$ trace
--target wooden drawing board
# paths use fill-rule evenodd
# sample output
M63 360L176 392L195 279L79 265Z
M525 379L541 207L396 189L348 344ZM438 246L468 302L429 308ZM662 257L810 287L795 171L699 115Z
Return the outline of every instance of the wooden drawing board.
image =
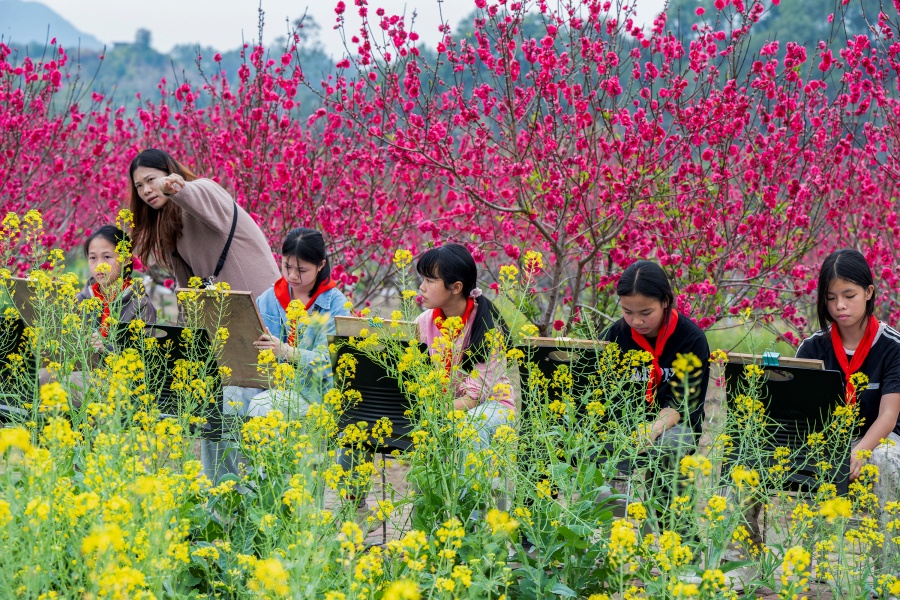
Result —
M34 317L34 308L32 298L33 294L30 288L28 279L17 277L11 277L10 280L13 284L12 290L4 286L0 287L0 304L7 305L11 304L18 310L24 322L28 325L32 324Z
M600 349L605 347L609 343L606 341L596 341L584 339L561 337L526 337L522 338L522 345L533 347L548 347L564 349L571 348L592 348Z
M824 370L824 361L816 359L806 359L790 357L782 357L778 356L778 366L805 368L815 370ZM752 364L763 365L763 359L762 355L735 353L727 353L729 363L745 365Z
M179 288L175 293L188 292L198 295L197 302L202 302L202 323L209 333L211 339L215 338L218 327L226 327L230 334L219 358L219 365L231 368L231 377L223 382L224 385L264 388L269 386L266 377L257 373L258 353L253 344L266 330L256 304L249 291L210 291ZM217 302L213 301L215 294L227 294L226 314L219 319Z
M371 333L381 333L385 332L389 333L394 330L392 321L386 320L377 325L373 324L370 318L365 318L346 316L334 316L336 332L336 337L358 337L363 329L367 329ZM397 321L400 331L406 331L411 327L415 327L415 322L409 321Z

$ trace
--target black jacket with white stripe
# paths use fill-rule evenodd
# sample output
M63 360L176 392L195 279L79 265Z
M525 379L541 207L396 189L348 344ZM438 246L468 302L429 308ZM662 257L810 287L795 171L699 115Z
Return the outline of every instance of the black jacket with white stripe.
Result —
M867 388L857 396L863 421L859 435L863 435L878 416L882 395L900 392L900 332L881 322L872 346L860 370L870 379ZM842 371L834 351L829 326L828 330L818 332L803 341L797 351L797 358L822 359L827 370ZM900 434L900 417L894 428L894 432ZM852 359L853 353L846 350L848 362Z

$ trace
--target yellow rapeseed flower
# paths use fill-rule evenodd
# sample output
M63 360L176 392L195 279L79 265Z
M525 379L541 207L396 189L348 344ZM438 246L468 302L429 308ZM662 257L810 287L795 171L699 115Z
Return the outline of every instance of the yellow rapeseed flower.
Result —
M14 212L7 212L3 220L2 225L3 229L6 236L12 236L19 232L21 228L21 222L19 216Z
M270 594L279 597L289 597L290 591L288 584L289 579L289 575L280 560L273 558L258 560L255 564L252 578L247 583L247 587L252 591L268 595Z
M134 216L131 210L127 209L120 209L116 218L116 226L124 231L128 231L134 227Z
M420 600L421 595L416 584L409 580L402 579L394 582L389 585L382 596L383 600Z
M801 590L805 590L808 583L809 572L809 568L811 561L811 556L809 552L800 546L794 546L786 551L782 563L782 569L781 582L784 587L790 585L790 578L796 575L800 578L798 583Z
M628 505L627 512L628 516L638 522L642 522L647 519L648 515L647 509L645 507L642 502L633 502Z
M40 211L31 208L26 214L24 218L24 223L26 227L36 231L42 230L44 226L43 220Z
M743 490L745 486L753 489L759 485L759 473L754 469L749 469L743 466L739 465L733 468L731 474L732 479L735 485L739 490Z
M517 280L519 273L519 269L514 265L505 265L500 267L499 276L501 284L502 283L514 284Z
M723 514L727 507L727 501L725 497L718 495L713 495L708 501L707 506L704 512L704 515L709 522L724 521L724 514Z
M32 449L30 434L24 428L18 427L0 428L0 456L4 455L7 449L12 448L17 448L26 453Z
M59 410L61 411L68 410L68 397L66 392L59 382L51 382L41 386L40 391L40 405L39 412L49 412Z
M486 520L494 536L502 536L506 537L511 535L515 531L518 526L518 521L511 518L508 512L493 508L488 511L486 516Z
M6 500L0 499L0 526L4 526L11 522L13 518L13 516L10 510L10 505Z
M634 553L637 547L638 541L637 531L634 524L624 519L616 519L613 523L610 531L608 543L608 559L611 565L617 568L621 567L626 564Z
M532 273L542 270L544 268L543 257L541 252L530 250L526 252L524 259L524 267L527 272Z
M826 519L829 523L833 523L837 518L848 519L852 516L852 503L850 499L843 497L835 497L824 502L820 507L819 514Z
M654 555L661 571L668 572L677 567L688 564L693 558L693 554L688 546L681 543L682 539L680 535L672 531L664 531L659 538L659 551Z
M709 358L709 362L712 364L716 364L720 366L727 364L728 360L728 356L726 352L720 349L717 349L712 351Z
M92 528L91 533L82 540L81 550L84 555L91 556L95 554L102 554L111 549L118 551L124 549L127 537L118 524L114 523L109 523L102 525L97 525Z
M692 353L683 354L677 353L672 365L675 377L680 380L684 380L685 377L695 370L702 366L700 359Z
M708 458L700 454L695 453L683 457L680 463L680 470L682 475L688 477L692 482L698 472L704 476L709 476L712 470L712 464Z
M409 250L403 249L399 249L395 251L393 259L394 264L398 269L402 269L408 266L411 262L413 258L413 254Z
M867 389L869 382L868 376L864 373L860 372L855 372L850 377L850 384L853 386L857 393L860 393L866 389Z
M746 364L744 370L744 375L749 379L759 379L763 377L765 373L764 369L757 365L753 364Z

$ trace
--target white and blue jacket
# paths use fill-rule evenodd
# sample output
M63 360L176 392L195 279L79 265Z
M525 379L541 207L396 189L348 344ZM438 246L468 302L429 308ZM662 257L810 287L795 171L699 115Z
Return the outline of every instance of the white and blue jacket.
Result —
M341 291L333 287L317 297L308 312L311 316L317 313L328 317L323 324L313 323L298 332L300 337L296 345L299 352L299 358L295 364L296 372L294 389L309 402L321 402L326 392L333 387L333 380L328 342L328 336L336 333L334 316L346 316L350 314L345 306L347 299ZM269 332L286 342L290 333L286 328L287 319L286 312L276 297L273 286L258 297L256 301L263 321Z

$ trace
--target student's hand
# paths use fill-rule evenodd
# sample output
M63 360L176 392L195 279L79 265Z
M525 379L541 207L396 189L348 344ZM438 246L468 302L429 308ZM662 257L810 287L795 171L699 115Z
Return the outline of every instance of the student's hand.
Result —
M271 350L276 357L283 360L293 360L296 353L296 349L289 345L284 343L277 337L269 333L265 333L260 336L256 342L254 342L254 346L258 351Z
M175 174L171 174L166 177L158 178L153 182L157 184L158 190L165 195L172 195L184 189L185 185L185 181L181 175Z
M91 336L91 346L98 352L104 350L105 348L104 338L97 332L93 332Z
M850 463L850 470L849 477L850 481L856 480L860 475L862 467L866 464L866 460L858 456L859 446L857 445L851 450Z
M468 396L463 396L454 400L453 405L454 410L460 410L467 411L472 408L478 405L478 400L472 398Z

